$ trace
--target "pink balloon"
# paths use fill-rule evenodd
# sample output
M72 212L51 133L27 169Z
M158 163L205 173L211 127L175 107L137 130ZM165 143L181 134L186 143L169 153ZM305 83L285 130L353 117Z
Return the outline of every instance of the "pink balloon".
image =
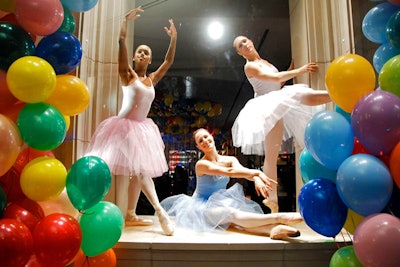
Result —
M392 215L383 213L371 215L363 219L354 232L354 249L357 257L364 266L374 266L397 267L400 263L400 219Z
M49 35L57 31L57 30L61 25L63 21L64 17L64 11L60 0L15 0L15 14L17 19L19 23L26 31L40 36L44 36Z
M4 175L14 164L18 156L22 143L21 137L18 129L14 122L10 119L4 115L0 114L0 137L1 135L0 144L0 176Z

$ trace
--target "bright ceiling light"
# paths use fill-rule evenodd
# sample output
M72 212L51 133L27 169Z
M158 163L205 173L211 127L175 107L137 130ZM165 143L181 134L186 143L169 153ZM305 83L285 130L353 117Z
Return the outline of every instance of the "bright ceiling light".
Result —
M208 34L211 39L216 40L221 38L223 34L223 30L224 30L223 26L220 22L216 21L214 21L210 23L208 27Z

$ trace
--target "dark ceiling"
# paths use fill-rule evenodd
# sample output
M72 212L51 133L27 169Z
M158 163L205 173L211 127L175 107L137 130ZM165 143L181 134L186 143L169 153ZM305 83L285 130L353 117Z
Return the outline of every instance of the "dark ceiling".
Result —
M165 25L169 27L168 18L173 19L178 31L178 44L174 63L165 78L157 85L156 89L174 95L175 101L180 102L208 101L222 104L222 111L220 115L207 118L207 126L229 131L235 118L248 99L254 95L251 87L245 78L243 68L245 61L242 57L238 56L232 46L233 39L239 35L245 35L252 39L261 56L266 58L279 69L287 69L291 59L289 14L288 1L282 0L145 0L136 2L145 10L140 19L136 21L134 31L134 47L140 44L147 44L153 49L153 59L149 69L158 67L164 58L169 39L163 29ZM216 41L207 36L207 29L209 22L217 20L225 26L222 38Z

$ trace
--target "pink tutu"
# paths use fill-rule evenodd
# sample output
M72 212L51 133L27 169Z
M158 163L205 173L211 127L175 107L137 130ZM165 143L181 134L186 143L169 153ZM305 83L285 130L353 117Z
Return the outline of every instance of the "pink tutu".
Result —
M115 175L131 175L136 176L140 174L150 177L158 177L168 170L168 166L166 160L164 152L165 147L158 128L156 124L148 117L143 121L137 121L113 116L100 123L92 137L85 155L93 155L102 158L108 165L111 171Z
M275 125L281 119L283 119L284 125L284 141L293 137L301 148L305 148L304 137L304 133L306 125L311 118L313 113L313 108L300 103L301 95L312 90L304 85L299 85L284 86L281 90L273 91L263 95L250 99L243 108L236 119L232 128L233 146L240 147L243 154L260 155L264 155L264 142L265 136Z

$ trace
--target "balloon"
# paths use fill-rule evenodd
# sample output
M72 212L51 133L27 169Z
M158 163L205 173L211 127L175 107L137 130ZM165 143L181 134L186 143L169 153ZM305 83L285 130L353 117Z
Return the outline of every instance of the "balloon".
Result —
M393 94L382 90L376 90L360 99L352 113L352 122L351 124L355 135L363 146L374 155L388 155L400 140L400 98Z
M82 49L80 41L72 34L67 32L58 31L54 33L43 38L38 44L36 48L36 55L46 60L54 69L57 75L69 73L77 67L81 60L82 54Z
M337 105L335 105L334 108L335 112L339 113L340 114L344 117L345 117L348 122L351 123L351 113L346 112Z
M41 36L45 36L54 33L61 25L63 21L64 17L64 13L62 3L58 0L32 0L28 1L22 0L15 0L15 14L19 23L26 31L31 32L37 35Z
M362 31L365 37L372 42L377 43L384 43L387 41L386 36L386 26L390 18L393 14L399 10L400 8L388 2L386 2L377 5L369 10L364 17L362 24Z
M34 149L30 147L25 147L19 154L13 166L15 170L21 173L26 164L30 162L33 159L40 157L46 156L50 157L55 158L55 156L52 151L41 151Z
M93 206L104 198L110 188L111 182L111 172L105 161L98 157L94 156L85 156L74 162L67 174L66 187L68 195L75 208L81 211L85 210Z
M0 187L0 218L2 217L3 213L4 210L7 204L7 196L5 192L1 186Z
M32 104L26 104L21 111L18 118L17 124L24 142L31 147L38 150L51 150L59 146L63 142L66 135L66 123L62 114L54 107L46 103L36 103Z
M364 219L355 230L353 246L358 259L365 266L376 266L395 267L399 265L400 259L399 249L400 245L400 219L388 214L372 214Z
M84 82L80 79L72 75L57 75L57 81L55 89L46 102L52 105L58 109L63 115L72 116L76 115L82 112L86 109L90 102L90 94L89 90Z
M395 5L400 6L400 0L389 0L387 1Z
M32 235L28 227L22 223L15 219L10 219L6 218L4 219L0 219L0 257L2 265L3 266L24 267L27 262L32 254L33 250L33 240Z
M378 79L380 88L383 90L390 92L400 97L400 86L398 82L400 78L400 55L397 55L388 60L382 67Z
M336 58L328 67L325 78L328 92L333 101L342 109L346 112L350 113L359 99L366 94L373 91L375 87L375 73L374 69L368 60L361 56L354 54L347 54Z
M12 0L2 0L4 1L0 1L0 10L11 12L14 12L15 4L16 3Z
M322 165L331 170L336 170L345 159L350 156L354 145L354 134L348 121L343 116L336 112L328 110L317 112L311 119L310 119L306 126L305 133L305 141L306 147L313 157Z
M91 9L97 4L98 0L61 0L62 4L69 8L69 9L74 11L81 12L87 11Z
M21 110L25 105L25 103L23 102L18 102L14 104L7 106L3 106L4 110L1 110L1 106L0 109L0 113L1 113L6 116L10 119L15 123L17 123L17 121L19 114Z
M79 250L82 240L82 233L78 221L69 215L59 213L55 213L47 216L40 220L36 226L33 233L34 247L34 252L39 262L46 264L46 266L64 266L72 260Z
M300 213L308 226L318 233L328 237L335 237L342 229L346 220L348 209L339 196L335 184L329 180L318 178L309 181L301 188L298 200Z
M45 60L39 57L33 56L24 56L14 61L9 68L7 74L7 83L10 91L15 97L24 102L31 103L35 103L43 101L47 99L55 88L56 82L56 75L52 66Z
M6 80L6 72L0 69L0 110L1 112L3 107L11 105L17 102L17 98L14 97L14 96L9 90Z
M53 199L60 195L64 188L66 179L67 172L65 167L59 160L44 156L46 157L42 157L36 158L31 161L26 165L21 174L21 179L20 181L22 190L27 197L33 200L38 201L43 201Z
M57 30L60 31L67 32L72 34L75 30L76 22L75 24L75 19L73 15L69 9L65 6L63 6L64 14L64 18L62 23L59 29Z
M352 152L352 156L354 154L361 154L359 153L367 154L371 154L360 142L355 136L354 141L354 147Z
M67 132L70 126L70 116L65 116L64 114L63 118L64 117L66 124L66 130Z
M342 163L338 170L336 183L338 192L342 200L350 209L363 216L367 216L381 211L385 207L389 200L393 189L393 182L388 169L382 161L371 155L367 154L357 154L351 156Z
M84 254L82 250L79 251L74 262L74 263L73 267L116 267L117 259L116 261L116 256L114 250L111 248L106 251L96 256L92 257L88 257Z
M349 233L354 234L355 229L356 229L359 224L364 218L365 217L357 213L350 209L348 209L348 213L344 227Z
M44 212L38 203L30 199L26 198L25 199L21 199L11 203L8 205L4 213L3 218L15 219L19 221L27 226L32 233L37 223L45 216Z
M373 58L373 65L377 73L381 73L380 72L384 64L390 59L395 56L400 54L400 49L395 48L391 45L389 43L385 43L378 47L378 48L375 52Z
M17 127L13 121L1 114L0 115L0 137L1 135L0 144L0 176L4 175L14 164L18 156L22 142L20 134Z
M20 173L17 171L12 167L5 175L1 176L0 177L0 185L3 189L6 194L8 203L9 202L13 202L13 201L21 199L26 198L25 194L22 191L20 184Z
M124 218L122 212L117 206L110 202L101 201L92 207L86 210L82 215L80 219L80 223L82 231L82 243L81 247L85 255L90 256L88 257L96 256L106 251L114 246L118 241L122 233L124 225Z
M0 56L0 69L7 71L11 64L16 60L22 57L26 56L30 56L34 54L35 50L35 46L33 41L30 35L19 26L12 23L6 22L0 22L0 41L1 45Z
M400 188L395 185L393 189L392 194L388 203L382 212L387 213L388 213L399 218L400 218Z
M393 179L399 188L400 186L400 142L396 144L396 145L392 151L389 158L389 168Z
M396 11L389 19L386 26L386 37L391 46L395 48L396 49L400 49L400 36L399 38L400 32L400 11Z
M60 213L67 214L75 218L78 218L79 214L79 212L72 204L68 196L66 189L64 189L60 195L54 199L49 200L45 201L39 202L38 203L44 211L45 215L49 215L55 213Z
M315 160L307 148L304 148L299 157L299 166L302 177L302 180L304 184L313 179L318 178L324 178L329 180L335 183L336 181L336 171L328 169Z
M329 267L363 267L361 263L359 261L354 251L354 247L352 246L346 246L337 250L333 255L330 261Z

